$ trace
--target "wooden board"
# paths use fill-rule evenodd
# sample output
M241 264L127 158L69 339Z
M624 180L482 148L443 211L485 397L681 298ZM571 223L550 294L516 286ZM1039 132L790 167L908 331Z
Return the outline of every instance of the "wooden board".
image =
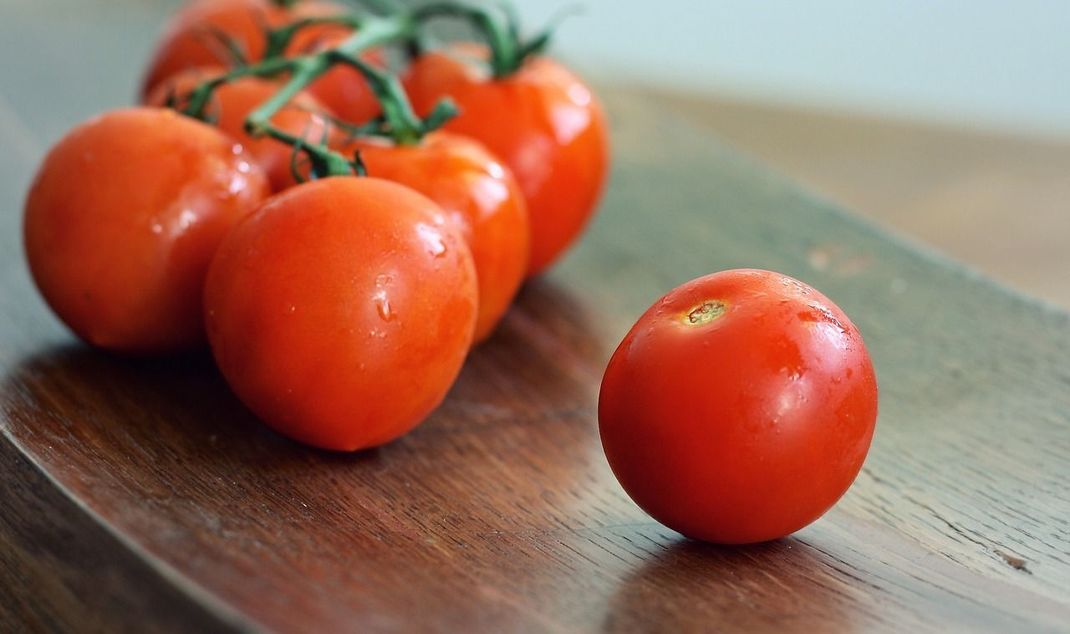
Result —
M158 361L130 361L96 353L76 343L39 301L24 267L19 238L22 193L46 146L87 114L126 101L142 55L163 12L151 3L15 2L0 9L0 57L27 61L0 67L0 441L0 629L227 631L266 628L288 631L522 631L1067 630L1070 610L1070 316L1013 294L933 254L919 251L796 189L722 147L716 139L665 116L658 101L609 90L617 166L601 213L582 244L549 276L525 289L497 336L474 352L447 403L418 430L385 448L349 456L302 448L266 430L232 397L205 354ZM668 288L708 271L742 266L776 269L813 283L850 313L870 343L882 389L881 415L871 457L854 487L829 515L791 538L744 549L694 544L649 519L627 499L610 474L599 445L594 410L601 371L616 343L643 309Z
M1070 308L1070 202L1070 138L1013 135L990 131L790 107L657 92L655 97L724 140L851 209L888 227L920 239L1010 285L1065 308Z

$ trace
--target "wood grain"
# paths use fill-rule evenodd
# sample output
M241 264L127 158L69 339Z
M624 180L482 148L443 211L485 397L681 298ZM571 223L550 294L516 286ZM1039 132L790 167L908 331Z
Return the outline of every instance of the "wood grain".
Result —
M378 450L343 456L303 448L268 431L232 397L205 354L146 362L115 358L82 347L51 317L31 287L18 243L21 196L45 145L86 114L126 100L137 69L132 47L147 45L160 12L150 4L94 4L91 25L24 8L0 9L0 55L29 44L113 69L114 75L84 77L81 65L5 66L0 115L0 432L4 510L0 530L0 626L71 630L489 631L1067 631L1070 607L1070 315L1018 297L934 254L921 253L773 176L697 129L665 116L661 100L610 91L617 163L602 212L582 244L552 274L525 289L497 335L475 351L445 405L411 435ZM669 287L709 271L741 266L777 269L813 283L851 314L869 343L882 387L882 411L871 456L854 487L829 515L791 538L748 548L720 548L693 543L651 521L627 499L608 470L598 442L595 415L598 381L611 350L640 312Z

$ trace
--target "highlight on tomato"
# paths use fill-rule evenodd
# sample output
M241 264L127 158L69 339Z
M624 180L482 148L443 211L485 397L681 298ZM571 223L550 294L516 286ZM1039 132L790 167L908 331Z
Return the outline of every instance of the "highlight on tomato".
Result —
M203 342L202 283L215 250L227 230L260 203L269 193L266 176L238 143L214 128L165 109L135 108L110 112L76 127L51 149L39 169L26 200L24 218L25 249L33 279L51 308L78 336L94 346L115 352L144 354L170 352Z
M434 202L406 187L382 179L333 176L299 185L277 195L232 230L220 247L212 265L205 289L205 317L209 340L219 368L238 397L269 426L289 437L320 448L349 452L386 443L415 427L440 403L457 376L471 344L476 316L477 289L474 265L466 242Z
M643 509L661 523L689 537L722 544L742 544L775 539L793 533L819 518L846 492L860 470L871 443L877 415L878 389L872 362L858 329L830 299L800 281L765 270L732 270L697 278L671 291L645 312L617 348L604 374L599 400L600 433L607 460L624 490Z
M240 142L250 153L267 174L275 191L279 191L292 183L291 167L295 150L292 146L268 137L253 138L244 128L246 119L251 112L269 100L282 86L281 81L248 77L243 77L223 84L214 90L206 114L210 116L214 125ZM311 143L318 143L330 130L329 119L335 115L331 110L305 91L301 91L269 120L280 130ZM203 82L221 76L225 71L221 68L205 68L197 67L182 71L170 77L157 86L145 100L145 104L162 107L172 102L177 109L188 104L191 93Z

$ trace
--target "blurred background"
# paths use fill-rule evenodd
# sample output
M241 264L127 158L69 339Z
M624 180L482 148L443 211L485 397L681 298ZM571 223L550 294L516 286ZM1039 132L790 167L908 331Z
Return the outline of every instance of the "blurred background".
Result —
M758 2L715 0L582 0L583 13L562 22L555 50L595 78L655 94L675 111L814 190L898 232L931 245L1016 288L1064 306L1070 306L1070 36L1070 3L1060 0L765 0ZM557 16L566 1L517 0L529 24L541 24Z
M1064 0L764 0L760 2L696 0L516 0L527 25L534 30L565 10L582 7L582 12L563 21L552 50L593 80L612 100L653 99L664 105L665 115L684 118L811 189L899 233L932 246L1028 294L1070 307L1070 26L1070 4ZM107 70L147 56L165 15L182 0L114 0L108 5L130 35L104 51L79 47L79 0L0 0L0 126L12 130L63 130L85 117L84 103L119 105L130 101L137 77L112 77ZM99 79L92 95L72 95L72 102L41 110L31 106L48 85L50 69L63 64L79 64ZM63 48L38 51L19 24L44 21L63 38ZM37 156L54 140L11 133L5 141Z
M515 0L530 25L546 24L571 6L578 14L562 21L556 50L600 75L667 89L713 95L729 94L758 100L938 121L1070 139L1070 3L1060 0L775 0L752 2L717 0L660 0L656 3L638 0Z

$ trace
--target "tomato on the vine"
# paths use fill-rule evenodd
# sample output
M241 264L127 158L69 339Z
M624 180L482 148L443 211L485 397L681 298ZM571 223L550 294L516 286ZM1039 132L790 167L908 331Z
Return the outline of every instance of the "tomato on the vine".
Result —
M458 228L472 252L478 280L479 306L475 332L475 342L486 339L505 313L524 279L528 261L530 232L524 199L510 171L477 142L462 136L444 132L434 132L412 145L398 144L378 138L359 138L339 145L337 149L349 157L358 151L370 175L403 184L428 197L442 208L451 222Z
M189 68L208 66L229 65L227 46L219 38L226 38L241 50L247 62L255 62L263 57L266 46L265 27L276 28L302 18L334 15L345 11L344 6L327 0L313 0L295 3L292 7L284 7L273 0L195 0L186 5L173 16L161 37L144 79L142 95L147 95L160 83L172 75ZM287 49L288 54L306 50L315 39L347 31L346 27L325 24L312 26L298 32Z
M35 282L54 311L79 337L100 348L127 353L167 352L203 342L202 295L204 278L215 249L228 229L261 202L269 192L266 178L238 143L214 128L166 109L138 108L111 112L91 120L72 130L49 152L37 174L26 201L24 224L25 248Z
M751 543L783 537L816 520L846 492L861 468L873 435L877 412L877 385L872 363L859 331L839 308L816 290L789 277L767 271L737 270L712 274L684 284L660 299L642 316L621 343L606 369L599 400L600 435L609 464L625 491L652 517L689 537L719 543Z
M430 52L417 57L407 72L405 83L417 112L426 116L441 97L451 97L461 109L461 115L446 123L444 129L470 136L481 142L511 168L527 200L532 236L529 275L536 275L550 266L577 237L591 217L606 180L609 160L608 133L604 112L595 94L567 68L543 56L528 59L510 76L494 79L483 65L470 57L481 52L471 47L460 47L450 52Z
M281 87L281 82L253 77L245 77L222 85L215 90L207 112L214 117L213 124L240 142L252 155L268 175L274 190L279 191L293 182L291 171L294 147L267 137L255 138L246 133L244 126L246 118L252 111L270 99ZM333 115L332 111L303 90L271 119L271 123L282 131L305 139L311 143L319 143L330 128L328 117ZM186 103L189 95L199 84L222 73L221 68L191 68L173 75L160 84L145 100L146 105L163 106L172 98L179 108Z
M456 377L471 344L476 312L476 280L471 255L461 236L432 201L406 187L382 179L335 176L299 185L275 196L228 234L212 263L205 290L205 316L209 340L222 373L240 399L274 429L287 436L321 448L349 451L383 444L415 427L440 403Z

